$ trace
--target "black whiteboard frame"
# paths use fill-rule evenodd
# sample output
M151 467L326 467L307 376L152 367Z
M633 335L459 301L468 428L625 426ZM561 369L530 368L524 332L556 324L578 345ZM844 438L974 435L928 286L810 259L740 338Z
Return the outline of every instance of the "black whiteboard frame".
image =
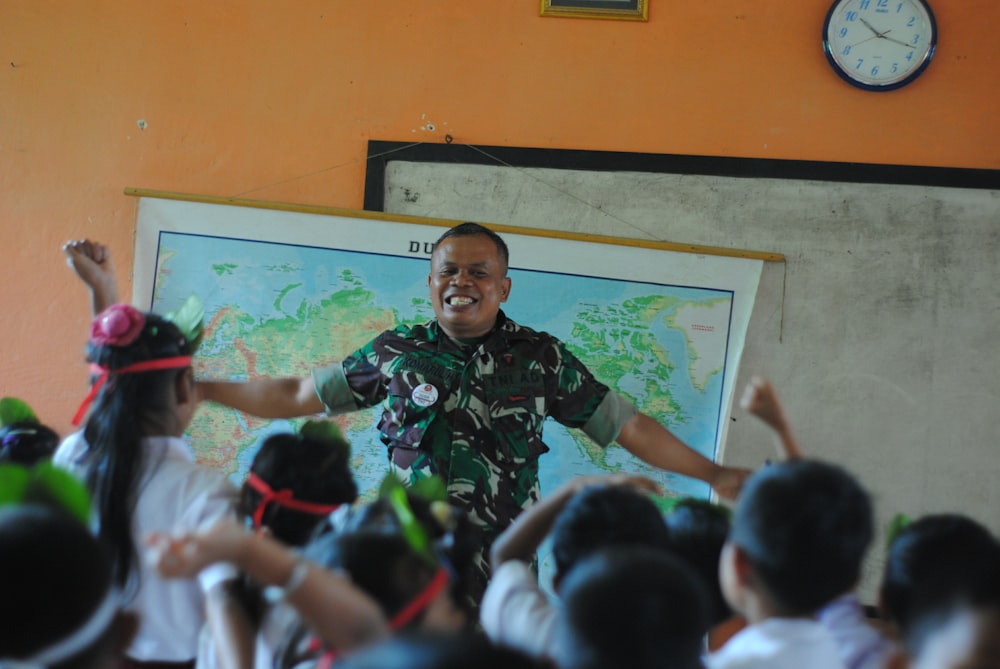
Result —
M363 209L384 212L386 168L391 161L465 164L614 172L625 171L754 178L794 179L855 183L870 183L1000 190L1000 170L934 167L863 163L789 160L623 152L488 146L471 146L455 143L422 143L376 140L368 140Z

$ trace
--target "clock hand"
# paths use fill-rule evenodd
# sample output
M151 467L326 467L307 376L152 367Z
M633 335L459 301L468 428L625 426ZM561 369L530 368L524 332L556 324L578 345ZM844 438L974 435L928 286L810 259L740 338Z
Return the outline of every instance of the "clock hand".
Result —
M893 38L887 37L883 34L884 35L880 35L880 38L890 41L909 48L916 48L915 45L909 44L905 42Z
M864 18L860 18L860 20L869 30L875 34L875 36L881 38L886 33L880 33L866 20Z

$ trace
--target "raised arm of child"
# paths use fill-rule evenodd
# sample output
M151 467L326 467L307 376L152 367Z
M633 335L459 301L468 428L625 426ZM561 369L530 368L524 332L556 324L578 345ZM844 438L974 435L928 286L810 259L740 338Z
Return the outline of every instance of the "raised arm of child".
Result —
M65 242L62 249L66 256L67 264L85 284L90 292L92 312L95 316L111 305L119 302L118 290L114 264L109 249L105 245L86 239Z
M742 408L760 419L774 431L776 440L776 449L781 460L789 460L800 459L804 456L791 430L776 392L771 384L765 378L754 376L746 388L740 402Z
M620 474L584 476L572 479L522 513L493 543L490 555L491 566L494 571L504 562L512 560L532 561L536 551L550 531L557 516L572 498L586 488L597 485L613 485L633 488L640 491L662 494L662 490L656 482L645 477Z
M296 608L328 646L347 652L383 637L388 633L387 623L378 604L343 577L307 561L269 537L248 532L234 520L224 519L207 531L175 537L160 533L150 535L147 539L151 559L164 577L190 578L209 565L220 562L231 562L264 585L275 585L283 587L287 602Z

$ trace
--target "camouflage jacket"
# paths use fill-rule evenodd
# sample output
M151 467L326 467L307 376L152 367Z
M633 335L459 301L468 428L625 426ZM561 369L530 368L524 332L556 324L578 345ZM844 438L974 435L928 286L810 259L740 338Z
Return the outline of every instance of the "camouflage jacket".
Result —
M495 329L476 344L465 346L443 333L436 321L388 330L338 364L313 371L317 392L331 414L383 404L383 410L378 425L381 440L389 447L392 466L406 481L437 473L447 481L451 501L468 510L474 522L493 534L505 528L522 509L538 499L538 457L549 449L542 441L543 422L548 416L567 426L580 428L603 447L612 441L636 410L628 401L598 381L562 342L546 333L519 326L500 312Z

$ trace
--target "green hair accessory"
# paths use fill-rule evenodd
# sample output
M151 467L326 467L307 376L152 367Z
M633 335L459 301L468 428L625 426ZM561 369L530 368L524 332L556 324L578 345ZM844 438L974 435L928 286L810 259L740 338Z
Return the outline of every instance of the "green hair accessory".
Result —
M298 431L299 435L332 443L336 448L345 460L349 458L351 453L351 448L350 444L337 424L331 420L311 420L304 421Z
M8 426L17 423L27 422L28 423L41 423L28 404L22 400L14 397L5 397L0 400L0 428Z
M899 535L908 525L912 523L912 519L904 513L897 513L890 521L886 528L887 540L887 548L891 546Z
M204 305L197 295L191 294L181 307L175 311L169 313L163 317L174 323L186 338L190 345L192 353L196 351L202 341L204 333Z
M379 490L379 497L387 499L400 524L403 536L416 553L435 565L438 561L432 547L432 542L424 526L414 515L408 499L406 486L391 472L384 478ZM447 497L446 485L439 477L428 477L414 482L409 489L410 493L426 499L431 503L442 501L440 495Z
M66 511L86 525L90 524L92 515L91 498L84 484L69 472L48 462L41 462L30 468L12 463L0 464L0 507L32 503L38 503L57 507Z

